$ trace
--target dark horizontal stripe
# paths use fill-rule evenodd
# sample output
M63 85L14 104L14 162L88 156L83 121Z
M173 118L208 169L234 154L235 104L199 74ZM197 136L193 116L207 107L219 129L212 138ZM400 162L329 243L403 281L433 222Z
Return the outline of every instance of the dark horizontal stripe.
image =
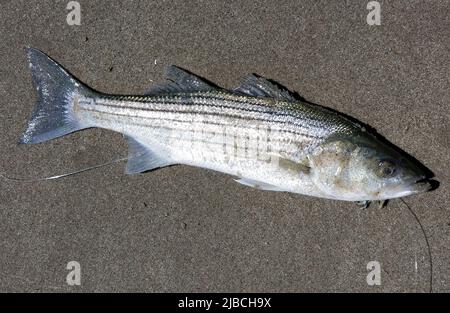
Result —
M181 101L173 101L173 97L167 96L167 98L162 97L158 98L151 97L145 98L145 97L121 96L116 97L112 95L106 98L102 97L99 99L108 100L112 100L113 102L100 105L122 108L130 108L140 110L165 111L167 110L163 110L148 108L138 108L130 106L118 105L114 104L113 101L127 100L133 102L159 104L159 103L173 105L178 105L182 107L188 105L192 106L196 105L221 109L225 108L238 110L246 112L252 112L264 114L269 114L277 116L282 116L291 117L297 119L301 118L308 119L310 124L321 128L320 122L308 117L302 117L301 113L306 114L306 112L301 112L293 110L284 113L278 111L283 108L279 106L275 106L265 103L263 98L257 100L260 101L246 102L238 99L222 98L212 95L209 96L205 95L198 95L186 94L185 97L189 97L192 99L187 99L185 102ZM210 103L196 103L194 99L201 99L213 101L225 101L232 102L235 106L226 105L225 103L220 104ZM328 109L318 106L317 109L322 110L330 114L330 117L339 118L337 114L333 112L327 111ZM243 108L242 104L253 106L259 106L260 110L249 108ZM273 110L263 110L266 108L270 108ZM302 126L302 124L292 123L296 125ZM297 104L303 105L301 102ZM273 109L279 109L277 111ZM179 97L182 98L181 94Z
M239 149L235 149L234 143L233 146L232 152L238 151L246 151L245 155L249 151L255 151L257 158L261 152L265 152L269 153L273 151L267 143L266 149L260 149L252 145L243 147L244 146L239 146ZM201 140L197 138L195 142L199 143L210 144L214 145L223 146L222 152L231 152L225 148L226 141L222 142L213 141ZM177 130L172 128L164 126L160 126L150 125L142 123L131 122L127 124L138 126L142 126L155 129ZM191 141L191 139L185 138L178 136L165 136L165 138L177 140L187 142ZM297 143L289 140L289 143L297 147L302 146L298 141L296 146L295 143ZM282 139L275 141L267 140L266 143L273 142L279 142L284 143ZM203 133L211 134L215 134L215 132L203 131ZM101 120L105 120L109 122L110 120L99 118ZM281 153L288 153L284 149ZM258 141L264 142L262 139ZM242 138L246 138L243 135Z
M94 109L89 109L83 108L83 110L93 112L114 115L119 116L123 116L131 118L135 118L155 120L160 120L177 122L186 123L190 123L193 121L174 119L170 118L154 117L148 117L136 115L122 114L115 112L109 112L101 111ZM268 132L277 131L283 133L289 133L305 137L307 138L319 140L325 137L321 137L299 132L298 131L279 129L269 129ZM244 117L234 116L220 115L223 116L233 118L248 120L252 121L269 122L275 123L274 121ZM230 124L216 123L204 120L205 124L209 124L219 126L226 126ZM193 114L192 112L182 111L184 112L176 111L157 111L160 112L165 112L185 114ZM201 115L208 115L217 116L216 114L210 113L201 113ZM256 129L249 127L244 127L240 125L240 127L251 129ZM146 126L152 126L147 124L142 124ZM280 123L278 120L276 123ZM285 122L280 124L286 124ZM194 114L199 114L198 112Z
M253 118L246 116L239 115L239 113L230 114L222 113L209 113L204 111L198 110L186 111L188 110L172 110L164 109L142 108L138 108L131 106L119 105L111 103L107 103L103 104L96 104L102 106L115 108L122 109L130 109L140 111L159 112L166 113L189 114L196 114L200 115L217 116L235 118L247 120L276 123L285 124L302 127L309 129L316 127L323 129L325 128L322 126L312 125L313 127L307 127L310 125L305 125L293 122L294 121L283 121L266 118ZM140 118L140 116L134 115L122 114L114 112L103 112L110 114L134 117ZM308 136L312 138L323 139L324 137L301 133L303 135ZM166 103L173 105L181 105L178 103ZM243 111L246 111L246 109L234 108L235 109ZM258 112L260 113L269 113L271 112ZM94 109L93 111L99 111ZM257 112L259 111L251 111L253 112ZM202 104L195 104L198 105Z
M125 124L130 125L141 126L151 128L166 129L168 130L183 131L183 129L181 129L165 126L154 125L143 123L132 122L128 122ZM269 137L267 137L267 142L278 142L282 143L286 141L293 143L298 143L296 144L300 145L303 144L297 141L294 141L290 138L281 138L277 140L272 140L271 141ZM199 132L207 134L215 134L219 132L211 131L199 130L201 131L196 131L194 132ZM96 119L111 122L111 120L106 118L96 117ZM210 123L210 124L218 126L226 125L227 124L214 123ZM251 129L256 130L253 128L247 127L243 127L241 128ZM151 118L149 119L162 120L159 118ZM241 136L241 138L246 138L244 137L251 138L248 136ZM281 131L275 130L281 133L286 131L281 130ZM188 129L184 131L193 131ZM262 140L264 138L262 138L258 140Z

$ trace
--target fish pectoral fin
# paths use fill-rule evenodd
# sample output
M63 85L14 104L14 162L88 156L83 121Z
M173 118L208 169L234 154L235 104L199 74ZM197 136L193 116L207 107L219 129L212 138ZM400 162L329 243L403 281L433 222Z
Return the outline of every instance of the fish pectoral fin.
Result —
M288 101L295 101L297 100L291 92L287 89L263 77L252 74L245 78L242 84L233 90L235 92L247 95L259 97L275 98L276 99Z
M310 164L308 158L301 158L301 160L295 160L292 158L290 158L279 153L271 152L267 154L272 158L275 158L271 160L279 161L278 162L279 167L285 170L289 171L293 171L296 173L301 173L307 175L309 175L311 170Z
M235 181L243 185L262 190L271 191L285 191L285 190L279 187L273 185L258 181L246 178L238 178L240 179L235 179Z
M159 85L154 86L143 94L147 95L154 95L185 92L218 90L218 87L191 73L173 65L172 65L167 68L166 73L166 77L168 81Z
M133 138L127 137L129 148L128 155L128 159L125 170L126 174L134 174L143 172L167 166L174 164L171 160L166 159L158 155L149 149Z

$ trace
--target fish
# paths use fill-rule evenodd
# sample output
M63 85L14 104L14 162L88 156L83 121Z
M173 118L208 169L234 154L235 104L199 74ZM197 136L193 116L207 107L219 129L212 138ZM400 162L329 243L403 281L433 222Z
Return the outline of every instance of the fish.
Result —
M273 81L254 74L247 76L239 86L231 90L224 89L188 71L172 65L166 69L166 82L152 87L141 95L115 95L97 91L84 84L43 52L30 46L26 51L33 82L37 92L37 102L19 144L36 144L89 128L102 128L122 133L128 142L128 154L125 174L137 174L177 164L199 167L232 175L237 183L262 190L287 192L322 198L356 202L381 201L426 192L432 189L432 173L418 161L405 152L381 137L371 128L349 116L329 108L300 99L293 92Z

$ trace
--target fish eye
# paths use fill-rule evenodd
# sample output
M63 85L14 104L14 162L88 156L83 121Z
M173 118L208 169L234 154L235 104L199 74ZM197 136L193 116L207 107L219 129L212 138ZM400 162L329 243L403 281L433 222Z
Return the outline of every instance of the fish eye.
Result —
M395 164L391 161L387 160L383 160L379 162L378 167L378 173L383 177L391 177L396 174L396 169Z

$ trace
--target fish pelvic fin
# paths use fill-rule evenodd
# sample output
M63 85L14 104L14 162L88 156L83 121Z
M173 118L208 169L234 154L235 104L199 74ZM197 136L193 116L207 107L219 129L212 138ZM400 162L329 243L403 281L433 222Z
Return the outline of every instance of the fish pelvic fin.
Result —
M32 48L27 48L26 50L34 85L37 91L37 101L30 119L29 120L25 131L20 138L19 143L28 144L40 143L49 140L89 127L81 122L74 113L74 103L79 95L84 95L95 92L80 82L65 70L55 61L39 50Z

